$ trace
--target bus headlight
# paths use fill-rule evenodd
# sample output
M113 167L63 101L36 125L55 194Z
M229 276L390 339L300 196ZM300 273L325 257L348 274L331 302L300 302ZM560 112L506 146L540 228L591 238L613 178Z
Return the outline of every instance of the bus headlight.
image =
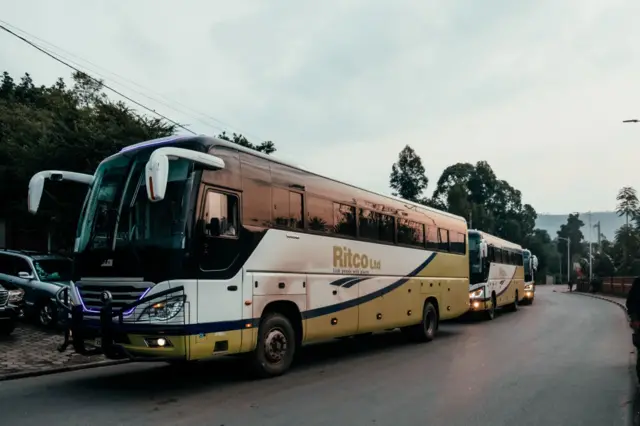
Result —
M167 321L177 316L183 309L186 296L181 296L169 298L163 301L151 304L145 308L138 318L138 321L143 320L152 320Z
M483 297L484 293L484 287L483 287L470 292L470 298L473 299L477 299Z

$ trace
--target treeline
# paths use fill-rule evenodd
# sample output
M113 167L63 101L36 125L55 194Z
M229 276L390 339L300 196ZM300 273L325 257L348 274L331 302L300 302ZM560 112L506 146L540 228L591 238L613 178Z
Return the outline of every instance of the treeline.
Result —
M486 161L480 161L475 164L465 163L457 163L446 168L440 176L430 197L425 195L429 182L419 156L410 146L406 146L399 154L397 162L391 168L390 185L396 195L423 204L450 212L466 218L470 228L481 230L521 245L531 250L539 259L538 279L543 281L546 274L559 274L559 248L545 230L535 228L537 213L531 205L522 203L522 193L504 180L499 179Z

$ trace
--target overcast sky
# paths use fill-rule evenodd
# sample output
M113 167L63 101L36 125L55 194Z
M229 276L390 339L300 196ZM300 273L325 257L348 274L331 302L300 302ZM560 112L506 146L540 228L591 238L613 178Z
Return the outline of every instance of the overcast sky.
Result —
M124 92L200 132L215 135L222 129L245 133L250 140L274 140L279 155L314 170L373 190L388 192L389 171L399 152L407 143L421 156L429 178L429 195L444 168L454 163L487 160L498 176L522 191L524 200L541 213L614 209L617 189L628 184L640 188L640 178L635 169L640 158L640 124L621 124L621 119L640 118L640 2L636 0L439 0L326 0L319 2L292 0L244 0L236 2L212 0L151 1L21 0L3 5L0 19L77 56L72 58ZM5 33L0 33L0 66L13 74L31 73L37 84L51 84L58 76L68 77L71 71ZM101 68L89 66L77 58L90 61ZM163 100L156 103L145 96Z

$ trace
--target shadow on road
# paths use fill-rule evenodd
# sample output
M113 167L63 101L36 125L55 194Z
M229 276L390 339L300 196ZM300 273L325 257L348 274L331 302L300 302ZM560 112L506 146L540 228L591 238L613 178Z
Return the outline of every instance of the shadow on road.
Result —
M245 382L252 379L248 373L247 364L244 358L230 356L211 361L179 365L158 364L157 368L135 370L68 381L60 385L59 391L79 400L91 400L95 398L113 398L115 394L120 398L150 400L159 400L158 404L173 402L184 394L192 395L199 391L209 391L219 386ZM327 367L336 362L342 362L386 352L403 350L417 345L408 342L405 336L399 332L388 332L365 337L336 340L310 345L302 348L292 368L291 374L310 372L314 367ZM460 333L452 330L439 330L435 343L442 340L449 339ZM274 385L281 380L287 380L286 376L267 380ZM431 344L425 344L424 349L428 348ZM323 368L318 374L324 373Z

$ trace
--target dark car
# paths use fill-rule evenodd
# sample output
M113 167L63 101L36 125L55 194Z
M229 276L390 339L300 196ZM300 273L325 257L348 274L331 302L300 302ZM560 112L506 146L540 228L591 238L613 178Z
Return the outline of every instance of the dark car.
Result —
M22 290L8 290L0 284L0 336L7 336L11 334L15 328L17 320L20 314L20 306L24 293Z
M69 258L58 255L24 251L0 250L0 284L5 287L22 289L24 293L24 303L25 315L34 317L42 326L49 327L56 325L58 321L64 315L55 299L55 295L61 287L70 285L71 280L72 262Z

